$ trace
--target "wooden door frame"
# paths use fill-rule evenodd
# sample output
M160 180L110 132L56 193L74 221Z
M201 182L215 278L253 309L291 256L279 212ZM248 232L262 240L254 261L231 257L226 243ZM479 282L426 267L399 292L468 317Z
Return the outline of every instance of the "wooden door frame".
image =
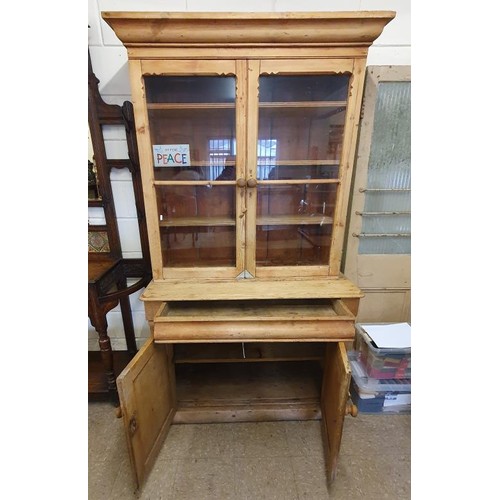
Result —
M359 286L365 293L376 292L397 292L405 294L402 316L409 316L409 296L410 284L409 280L410 260L410 255L404 254L387 254L398 261L397 268L408 268L408 274L404 279L409 285L404 287L391 276L387 284L383 285L370 281L370 277L366 276L360 281L358 260L359 238L352 235L361 233L362 223L362 218L354 212L363 210L366 195L361 190L366 187L377 100L378 90L378 84L382 82L411 82L411 66L367 66L365 88L362 105L360 127L354 177L352 185L348 218L346 226L348 229L345 241L341 268L345 276Z
M182 75L201 76L223 76L231 75L235 77L237 93L235 102L236 116L236 127L239 133L237 139L237 151L242 151L237 157L237 172L244 168L246 145L246 82L247 76L245 63L234 59L205 60L186 59L164 60L129 60L129 69L132 88L132 100L136 114L136 129L139 147L139 155L143 174L142 178L153 276L155 282L170 279L195 279L212 277L221 278L234 278L243 271L245 238L243 227L244 204L235 180L235 189L236 211L235 217L236 231L235 249L236 253L236 267L217 267L169 268L163 266L160 232L155 186L153 159L151 153L151 141L144 81L144 76L178 76Z

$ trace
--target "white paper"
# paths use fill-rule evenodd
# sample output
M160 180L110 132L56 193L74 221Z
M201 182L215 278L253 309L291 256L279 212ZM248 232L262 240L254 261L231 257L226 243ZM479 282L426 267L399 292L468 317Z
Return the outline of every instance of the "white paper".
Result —
M374 342L378 348L397 348L402 349L411 347L411 326L407 323L394 323L392 324L379 325L365 324L360 325L363 329L370 337Z
M153 145L153 149L154 167L187 167L191 165L190 160L190 153L189 144L173 144L169 145Z
M408 405L411 404L411 394L396 394L398 395L391 394L387 394L385 397L384 403L384 407L404 405Z

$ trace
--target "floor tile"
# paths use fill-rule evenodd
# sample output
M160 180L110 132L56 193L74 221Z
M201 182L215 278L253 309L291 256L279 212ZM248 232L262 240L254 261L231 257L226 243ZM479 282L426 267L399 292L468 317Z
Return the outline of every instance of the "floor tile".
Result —
M264 458L289 456L289 450L285 427L282 422L258 422L254 423L245 423L233 424L233 457L259 457Z
M381 453L377 455L354 456L341 454L336 478L331 485L330 490L331 498L340 499L346 498L359 500L369 498L373 500L391 499L396 500L405 500L410 498L410 462L406 455L393 456Z
M329 492L327 486L324 458L321 456L303 456L301 457L293 457L291 458L298 497L301 500L329 500Z
M172 493L172 498L176 500L233 500L238 497L235 494L234 465L222 459L202 458L200 459L184 459L178 461Z
M294 500L298 499L298 493L295 484L293 467L290 457L276 457L270 458L248 457L246 458L238 458L234 459L236 480L235 481L236 489L236 494L235 499L242 500Z
M344 428L341 443L341 454L355 455L379 452L389 453L394 452L401 452L410 453L411 441L411 421L409 415L395 415L359 414L356 418L346 417L344 424Z
M178 464L178 460L171 460L166 462L160 461L156 461L154 466L139 493L140 500L176 500L174 493L174 486Z
M324 454L321 421L317 420L301 421L283 422L290 456L314 456L323 458Z

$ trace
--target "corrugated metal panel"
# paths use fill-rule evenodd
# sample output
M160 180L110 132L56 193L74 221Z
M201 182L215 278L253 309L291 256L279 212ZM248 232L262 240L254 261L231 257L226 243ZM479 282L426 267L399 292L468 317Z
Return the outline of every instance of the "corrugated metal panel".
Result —
M366 191L365 196L364 212L409 212L411 208L410 188L411 184L411 82L383 82L378 85L378 91L368 171L367 189L392 189L396 191ZM367 237L363 234L410 234L410 215L363 215L363 221L359 249L359 254L397 254L410 253L411 241L409 237Z

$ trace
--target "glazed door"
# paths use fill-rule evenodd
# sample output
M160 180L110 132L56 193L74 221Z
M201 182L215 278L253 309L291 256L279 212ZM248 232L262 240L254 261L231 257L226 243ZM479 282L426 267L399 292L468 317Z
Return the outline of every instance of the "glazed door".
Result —
M247 242L246 269L252 277L308 276L338 276L348 197L362 84L362 65L351 59L335 60L322 59L314 61L296 60L249 61L249 108L247 178Z
M117 379L117 384L126 436L133 474L138 488L142 485L153 465L170 427L176 409L175 378L172 356L173 351L171 345L166 346L155 344L152 335Z
M346 348L343 342L336 343L327 343L326 356L321 395L321 406L325 443L327 476L329 481L333 481L336 475L341 441L348 397L351 374Z
M132 77L132 81L142 82L133 92L134 103L143 122L136 125L138 134L143 136L140 141L144 184L154 279L207 277L214 278L229 278L238 276L244 269L244 182L246 85L246 63L229 60L215 61L163 61L131 61L131 71L140 72L140 78Z

